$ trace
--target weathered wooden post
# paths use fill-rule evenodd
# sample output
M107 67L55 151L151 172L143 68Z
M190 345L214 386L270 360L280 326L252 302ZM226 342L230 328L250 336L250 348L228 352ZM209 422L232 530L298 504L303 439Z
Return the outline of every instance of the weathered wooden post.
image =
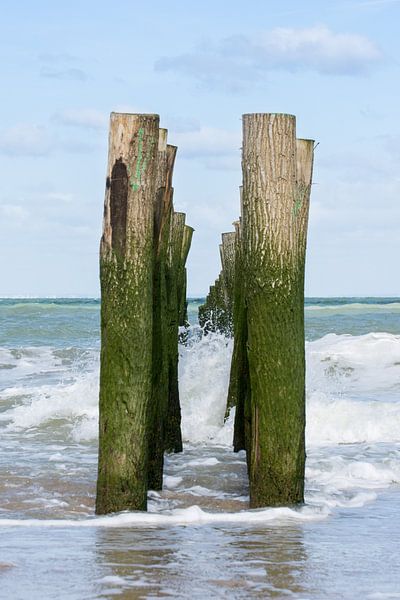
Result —
M220 244L220 255L222 268L220 273L214 284L210 288L204 304L200 306L198 311L199 323L205 334L211 331L221 333L230 338L233 333L232 316L233 300L234 278L235 242L235 232L222 233L222 244Z
M152 362L153 366L152 381L152 396L149 414L149 431L148 435L149 449L148 472L148 488L161 491L163 479L165 424L167 413L169 386L168 313L167 282L167 268L170 225L172 214L172 176L177 147L167 145L167 129L159 129L157 181L154 208L154 251L153 286L153 349Z
M227 233L222 233L222 244L220 244L220 253L222 269L221 272L224 290L225 301L225 305L224 309L226 314L225 316L226 326L224 334L232 338L233 334L233 307L234 285L235 261L235 244L236 236L235 232L229 232Z
M307 222L301 208L305 199L303 194L300 202L297 178L295 116L282 114L245 114L243 118L243 200L245 215L243 238L245 262L248 339L248 358L251 393L251 440L247 448L250 485L250 503L252 507L292 504L302 502L304 493L305 439L305 367L304 344L304 244Z
M312 180L315 140L307 139L296 139L296 146L297 169L296 178L296 192L295 205L293 211L296 218L297 233L301 263L303 264L303 276L304 274L305 256L306 250L309 209Z
M100 246L101 318L100 408L99 423L99 459L96 504L97 515L126 509L145 510L147 503L148 412L152 389L153 251L153 202L155 191L159 119L158 115L139 115L111 113L108 165L105 199L103 233Z
M226 233L222 233L222 243L220 246L220 251L222 270L223 278L224 280L227 298L227 303L231 303L233 296L235 261L236 237L236 232L228 232Z
M168 337L169 359L169 384L168 403L165 430L165 450L168 452L182 452L181 411L179 398L178 375L178 363L179 359L178 344L179 322L179 295L178 280L182 254L182 246L184 234L186 214L177 212L172 214L170 229L168 256L167 284L168 304Z
M179 307L179 317L178 322L179 326L188 326L187 307L187 276L186 263L191 245L194 229L191 227L185 224L184 229L182 242L181 257L179 270L178 283Z

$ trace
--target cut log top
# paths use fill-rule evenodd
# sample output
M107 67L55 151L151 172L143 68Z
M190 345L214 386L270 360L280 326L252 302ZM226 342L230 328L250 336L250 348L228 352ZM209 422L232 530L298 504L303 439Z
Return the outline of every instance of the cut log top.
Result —
M121 113L121 112L112 111L110 114L111 117L118 117L116 118L123 117L140 117L138 118L147 117L155 117L159 119L160 118L158 114L154 113L129 113L125 112Z
M132 153L136 151L143 162L143 146L145 141L144 136L148 143L150 135L151 144L157 147L158 143L159 115L147 115L116 113L111 113L110 122L109 147L109 164L111 156L115 159L120 158L126 160L132 156ZM139 135L139 144L132 143L132 139L134 135Z
M103 233L101 244L101 256L107 256L112 250L121 257L129 258L134 243L138 236L143 236L152 223L152 213L151 206L145 201L147 197L153 199L155 193L156 161L159 133L159 115L131 115L112 112L110 125L108 167L104 208Z
M285 117L296 118L295 115L288 113L245 113L242 115L242 119L244 119L250 117Z
M296 120L294 116L282 114L256 114L243 116L243 215L245 219L244 233L249 247L249 252L254 256L254 260L269 263L273 260L295 260L298 251L296 231L292 215L296 193Z

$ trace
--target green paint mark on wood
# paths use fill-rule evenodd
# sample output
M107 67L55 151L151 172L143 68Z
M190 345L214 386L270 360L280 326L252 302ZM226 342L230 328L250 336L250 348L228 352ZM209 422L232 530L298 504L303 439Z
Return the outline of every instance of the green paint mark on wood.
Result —
M295 218L298 214L302 206L303 202L307 195L309 191L310 186L308 186L303 184L299 184L298 191L298 192L295 198L295 203L293 207L293 215Z
M293 215L296 217L301 207L303 202L303 198L299 198L301 199L296 200L293 209Z
M129 172L130 180L130 185L133 191L137 191L140 187L143 175L144 175L149 158L151 154L152 148L155 142L155 138L153 137L149 138L148 143L148 147L146 153L146 155L143 159L144 133L144 129L140 128L138 132L138 153L136 165L135 169L133 174Z

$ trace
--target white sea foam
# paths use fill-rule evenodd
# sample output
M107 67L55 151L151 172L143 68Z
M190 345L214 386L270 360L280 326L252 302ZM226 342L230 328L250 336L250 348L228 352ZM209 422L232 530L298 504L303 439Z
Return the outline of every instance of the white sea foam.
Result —
M307 386L309 391L316 389L323 391L367 393L372 390L375 395L377 391L400 391L400 336L387 333L371 333L359 336L329 334L306 345L307 359Z
M374 443L379 442L400 442L400 404L392 402L381 402L374 400L345 398L317 391L308 395L307 410L306 441L308 446L337 444L341 443L346 444L368 442Z
M193 502L207 501L244 500L245 472L243 452L234 456L231 451L234 417L234 408L224 423L226 396L229 377L232 342L215 333L198 339L191 339L189 345L180 349L180 388L183 418L183 432L188 452L166 460L164 483L170 495L166 498L156 492L150 494L149 513L125 513L111 517L70 520L0 520L0 526L65 527L131 527L187 524L191 523L258 522L323 519L337 507L358 507L374 500L378 491L400 483L400 405L399 398L400 352L400 336L382 333L359 336L330 334L307 344L307 436L308 455L306 475L306 507L299 510L275 509L229 513L212 513L195 506L187 509L177 509L176 491L193 496ZM0 394L1 405L0 422L8 433L40 431L42 426L60 436L60 423L64 424L67 437L78 442L96 439L98 412L98 359L92 360L79 372L70 365L61 365L57 355L48 349L32 354L27 372L38 373L37 380L18 378L15 386L4 389ZM72 466L61 445L52 443L48 448L47 464L56 472L69 472ZM48 367L63 369L63 379L56 384L44 383L39 373L49 373ZM209 447L202 457L198 453L199 444ZM230 483L225 489L223 479L228 471ZM228 487L239 477L237 487Z
M0 383L7 381L11 375L14 381L18 381L27 376L39 373L50 373L60 370L61 360L54 355L53 347L29 347L12 349L8 348L0 348Z
M72 383L64 384L35 386L31 388L25 386L8 388L0 392L0 400L26 395L23 401L0 414L0 421L7 422L7 430L18 430L35 428L52 420L64 419L70 422L72 426L71 435L78 440L91 439L95 438L97 434L98 402L98 373L93 371L77 376Z
M361 336L329 334L318 340L307 343L307 444L312 446L325 444L400 441L400 336L383 333L372 333ZM232 444L234 409L224 424L226 396L229 377L232 342L217 334L210 334L180 349L180 384L183 436L186 441L227 445ZM98 363L90 361L90 369L77 374L72 370L64 372L66 381L54 385L22 384L7 388L0 393L0 400L5 408L0 416L0 421L6 422L8 431L36 428L60 419L70 424L70 436L77 442L96 439L98 411ZM48 349L30 360L29 369L40 371L56 364L54 356Z
M245 510L232 513L214 512L203 511L197 504L187 508L170 510L162 513L142 512L125 512L109 516L80 519L48 519L44 520L34 519L0 519L0 527L37 527L50 528L89 527L137 527L187 525L191 524L258 523L302 521L313 521L325 519L330 512L326 509L319 509L315 507L305 506L299 509L292 509L284 507L255 510Z
M163 487L166 488L170 489L175 488L183 481L183 478L178 476L164 475L163 482Z
M179 379L182 410L182 432L184 439L194 442L205 442L217 437L223 427L226 404L226 395L229 381L230 363L233 346L233 342L218 334L210 333L186 347L181 347L179 369Z
M204 458L194 459L188 462L186 466L202 466L204 467L213 466L217 465L220 461L216 458L215 457L212 457L208 458Z
M400 484L400 451L396 457L387 458L384 451L378 452L367 451L365 456L344 455L333 455L327 454L321 459L314 455L310 456L306 470L306 476L311 488L316 485L320 491L324 491L324 496L333 494L337 496L356 490L367 490L382 489L394 484Z

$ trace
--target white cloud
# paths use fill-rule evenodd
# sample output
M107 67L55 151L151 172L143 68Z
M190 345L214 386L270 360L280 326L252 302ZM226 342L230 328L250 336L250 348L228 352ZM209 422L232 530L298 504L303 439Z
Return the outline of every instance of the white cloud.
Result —
M238 35L225 38L217 44L206 43L191 52L172 57L163 57L156 62L155 69L159 71L175 71L194 77L203 83L214 86L224 85L232 89L240 88L246 82L261 80L265 73L274 70L282 70L292 72L303 70L313 71L325 75L351 75L356 76L366 74L383 59L382 52L371 40L362 35L349 33L336 33L321 24L310 28L278 28L253 37Z
M0 214L7 219L11 219L18 222L26 219L29 215L28 211L23 207L18 205L8 204L0 204Z
M64 125L92 129L102 129L106 128L108 121L108 115L98 110L90 108L85 108L81 109L70 109L54 115L54 120Z
M171 143L178 146L179 155L186 158L197 158L226 157L238 154L241 144L240 131L235 132L217 128L202 126L198 130L175 133L171 138Z
M71 203L74 199L74 195L70 193L56 192L48 192L43 196L47 199L54 202L65 203Z
M52 140L46 128L40 126L27 124L19 124L0 133L0 153L11 156L43 156L49 153L52 147Z
M265 64L270 64L271 68L281 68L291 70L308 69L327 74L359 74L369 70L371 66L382 58L380 50L367 38L358 34L340 33L334 33L324 26L317 26L312 28L300 29L279 28L268 33L253 45L254 51L264 51Z
M60 137L50 130L43 126L28 124L20 124L0 132L0 154L6 155L12 157L42 157L61 152L76 154L87 154L93 152L95 145L87 138L90 136L69 139Z

